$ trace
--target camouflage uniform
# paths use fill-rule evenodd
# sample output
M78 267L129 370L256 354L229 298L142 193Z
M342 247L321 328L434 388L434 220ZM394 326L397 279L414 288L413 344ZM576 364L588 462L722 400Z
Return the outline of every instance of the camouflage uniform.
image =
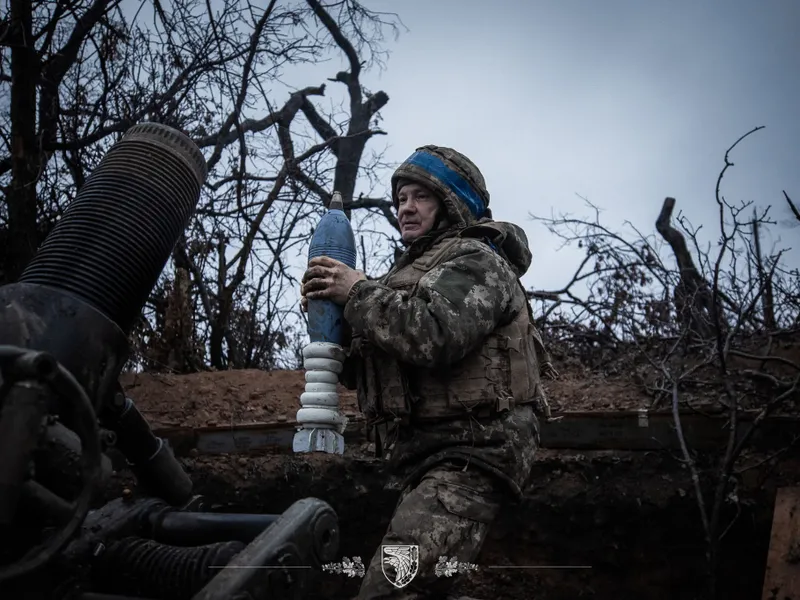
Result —
M533 324L527 297L519 279L527 270L532 259L524 231L512 224L493 221L488 207L489 196L481 173L466 157L450 149L428 146L418 149L395 173L391 181L395 205L399 180L421 183L435 192L444 203L447 218L425 236L412 242L390 272L379 281L362 281L353 286L345 308L345 318L352 332L352 342L342 379L346 386L358 389L359 404L375 440L377 453L384 455L392 475L402 480L403 492L382 544L414 544L419 546L419 572L411 583L398 590L384 575L380 548L369 566L357 599L400 598L440 598L455 578L435 576L435 567L441 555L466 563L475 563L490 525L507 499L519 498L529 476L538 440L538 415L550 415L539 378L539 361L543 347Z

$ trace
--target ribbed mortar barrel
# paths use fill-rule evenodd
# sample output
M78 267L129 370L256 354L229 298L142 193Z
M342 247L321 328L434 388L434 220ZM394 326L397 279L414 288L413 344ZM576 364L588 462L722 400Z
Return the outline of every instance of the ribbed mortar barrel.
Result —
M118 143L113 146L87 180L22 275L19 281L53 287L73 294L100 310L126 333L130 332L168 259L176 241L185 229L195 209L207 174L205 161L198 147L187 136L162 124L146 123L133 126Z

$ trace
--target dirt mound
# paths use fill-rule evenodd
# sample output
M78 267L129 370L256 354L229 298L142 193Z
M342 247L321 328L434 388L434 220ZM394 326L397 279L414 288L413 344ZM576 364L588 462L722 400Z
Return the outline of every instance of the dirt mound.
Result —
M141 373L126 374L121 377L122 386L154 428L167 427L198 427L253 423L279 420L293 420L299 407L299 399L304 390L305 381L303 371L281 371L239 370L235 371L207 372L185 375ZM357 409L355 393L340 386L340 406L344 413L355 413Z
M552 409L556 411L584 411L633 410L649 406L651 399L642 388L629 379L622 377L605 377L587 372L562 372L557 381L545 381L544 384Z
M278 420L293 420L299 407L299 399L305 384L303 371L281 371L239 370L235 371L207 372L185 375L142 373L125 374L121 378L121 384L153 427L197 427L233 424L237 425ZM606 378L584 373L561 373L559 380L545 383L553 409L558 411L593 410L627 410L647 406L651 400L638 386L622 378ZM356 393L340 386L340 407L345 414L357 414Z
M566 600L582 597L601 599L627 597L703 599L705 551L690 474L683 464L667 452L559 452L543 450L537 453L530 486L521 505L512 507L495 524L479 561L481 568L463 579L458 586L460 593L479 598ZM301 455L267 451L215 456L191 455L180 459L194 481L196 492L206 495L218 511L279 513L301 497L314 496L328 500L340 516L342 556L359 556L367 561L379 544L399 495L366 444L348 446L345 456ZM304 386L303 372L246 370L185 375L126 374L121 383L154 427L201 427L288 420L294 420ZM760 592L770 528L775 479L766 486L759 472L758 483L743 476L741 507L726 507L725 521L732 523L721 559L721 597L735 598L756 597ZM545 382L552 406L557 411L629 410L651 405L652 397L632 364L628 371L612 376L587 369L562 369L560 380ZM351 598L360 581L326 574L312 598ZM357 413L355 393L340 387L341 406L346 413ZM120 473L111 494L133 485L129 473ZM784 471L792 475L781 484L797 484L797 461ZM592 568L560 568L584 565ZM760 458L754 464L770 462Z

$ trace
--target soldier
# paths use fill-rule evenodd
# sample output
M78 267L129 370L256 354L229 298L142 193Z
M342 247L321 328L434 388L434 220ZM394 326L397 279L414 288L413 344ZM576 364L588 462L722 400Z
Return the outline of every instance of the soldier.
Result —
M304 276L301 292L304 309L308 299L329 299L343 306L352 339L341 383L355 390L378 454L384 456L393 476L401 478L403 491L382 545L418 545L418 572L412 581L400 589L388 581L393 569L384 564L380 548L369 565L357 600L442 598L455 579L435 576L440 557L474 564L493 520L507 501L521 498L538 444L538 415L549 417L549 409L540 382L540 363L550 366L535 325L525 291L519 279L532 263L525 232L515 224L492 221L488 192L481 172L467 157L447 147L425 146L418 149L393 173L392 196L406 250L386 277L368 281L364 274L328 257L313 258Z

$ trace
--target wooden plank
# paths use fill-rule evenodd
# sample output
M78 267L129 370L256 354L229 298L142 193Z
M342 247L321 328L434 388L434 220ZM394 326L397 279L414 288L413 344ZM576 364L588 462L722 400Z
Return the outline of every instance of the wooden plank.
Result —
M613 412L573 412L560 414L561 419L542 425L542 448L584 450L644 450L679 449L679 444L671 414L665 413L644 413L636 411ZM169 440L177 455L185 455L193 450L202 454L234 453L270 448L291 449L294 432L297 425L294 421L197 428L177 428L157 430L156 434ZM722 416L709 417L693 413L683 415L681 419L686 441L690 448L698 450L715 449L726 443L728 434L727 419ZM773 417L763 422L752 441L753 447L763 450L774 450L788 446L796 436L800 435L800 419ZM365 442L363 420L352 417L344 436L347 446ZM740 418L739 436L750 427L754 415L743 414Z
M644 411L620 411L616 412L577 412L563 413L560 420L543 424L541 435L542 447L552 449L619 450L654 450L665 449L678 450L680 446L673 418L670 413L648 413ZM702 450L718 448L726 443L729 436L728 418L724 415L707 416L696 413L683 413L681 417L681 424L686 442L691 449ZM779 449L792 443L793 438L800 434L800 419L776 417L765 420L760 426L751 440L753 449ZM755 414L741 414L736 436L741 438L752 424Z
M785 487L778 489L776 495L770 544L768 553L762 600L800 600L800 487Z

